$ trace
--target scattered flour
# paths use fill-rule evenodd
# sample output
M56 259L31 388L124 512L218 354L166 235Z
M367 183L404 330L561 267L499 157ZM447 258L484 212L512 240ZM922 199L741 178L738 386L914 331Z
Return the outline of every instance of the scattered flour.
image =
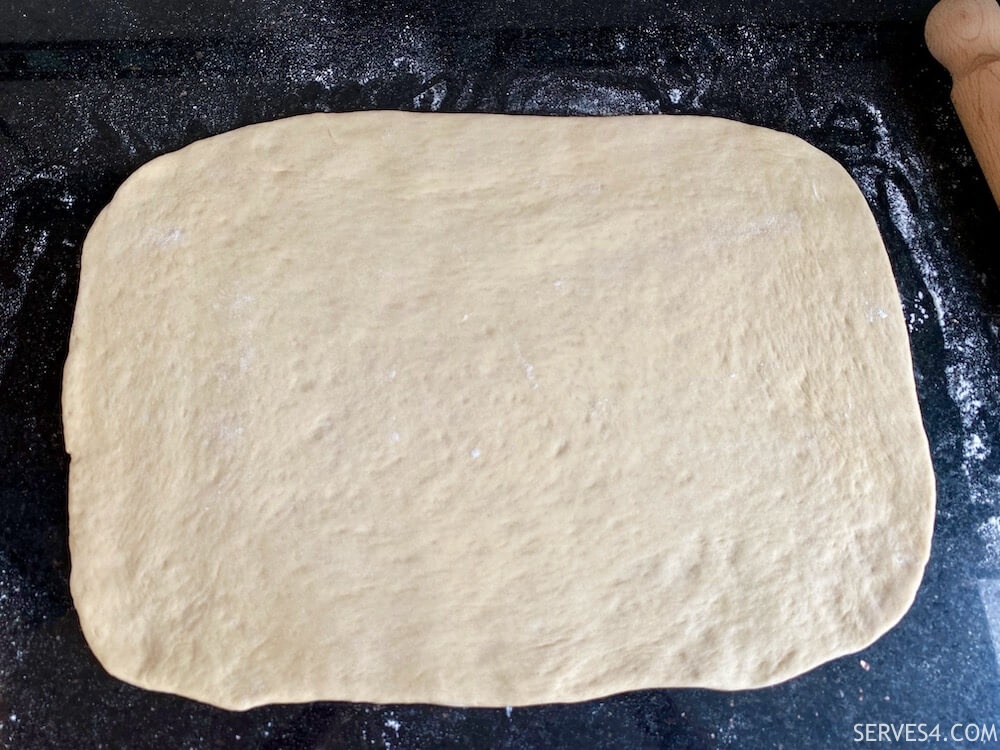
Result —
M4 694L4 684L10 677L15 667L23 661L24 628L27 622L34 616L35 608L28 594L28 587L18 574L4 552L0 549L0 623L3 623L3 630L0 634L0 695Z
M398 739L401 726L401 722L390 714L384 720L384 726L381 732L381 739L383 750L390 750L394 747L393 742ZM390 740L389 731L393 732L394 738Z
M915 260L928 294L919 291L912 300L904 300L910 334L917 332L931 318L928 306L933 308L943 339L945 351L944 369L948 392L959 413L963 431L959 439L962 449L961 468L973 503L997 506L1000 502L1000 471L994 456L993 441L996 436L996 415L1000 409L1000 378L992 363L991 354L997 351L997 337L980 315L981 306L970 279L961 276L964 270L955 262L956 250L946 245L946 239L930 217L927 204L933 205L938 199L934 186L920 176L928 171L919 155L896 148L879 109L869 104L866 108L876 139L874 163L856 171L855 176L869 200L876 205L884 199L892 225Z
M354 44L330 45L322 42L323 36L316 34L308 34L301 37L293 36L285 53L288 78L296 84L317 83L327 89L334 89L342 86L371 85L402 77L416 78L428 87L413 100L416 107L435 110L440 108L447 93L447 86L440 78L445 66L439 47L425 29L418 24L406 21L358 31L343 31L348 36L361 36L350 40Z
M654 113L660 111L659 103L640 91L619 85L613 86L605 85L563 74L545 74L531 80L519 82L507 99L513 110L529 114L546 114L552 112L553 102L559 102L560 109L567 114L590 115L604 115Z
M47 249L50 235L49 231L42 229L36 236L32 243L16 250L13 264L12 285L0 285L0 377L1 379L13 355L17 342L16 338L18 330L17 319L24 305L33 273L40 259ZM0 244L3 240L4 229L0 228Z
M979 526L977 531L985 546L985 562L989 565L1000 568L1000 516L993 516Z

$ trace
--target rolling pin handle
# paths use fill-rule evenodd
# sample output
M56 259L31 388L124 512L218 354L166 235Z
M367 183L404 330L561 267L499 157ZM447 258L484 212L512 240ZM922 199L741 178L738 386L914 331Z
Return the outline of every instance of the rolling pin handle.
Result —
M964 77L978 68L1000 60L1000 6L996 0L942 0L932 10L926 23L925 38L931 54L946 68L956 80Z
M995 198L1000 206L1000 4L995 0L942 0L932 10L926 23L925 36L930 53L948 69L953 78L952 101Z

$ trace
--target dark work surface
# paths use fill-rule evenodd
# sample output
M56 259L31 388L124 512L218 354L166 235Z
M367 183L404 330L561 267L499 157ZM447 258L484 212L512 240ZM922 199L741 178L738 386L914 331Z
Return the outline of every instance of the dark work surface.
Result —
M947 100L948 79L924 50L921 26L931 2L638 3L412 3L361 12L350 3L209 1L152 3L51 1L0 6L0 746L11 748L841 748L855 746L853 725L860 722L938 722L946 735L955 722L1000 723L1000 452L998 350L1000 220ZM915 604L899 625L870 647L771 689L732 693L697 690L644 691L580 704L493 710L331 703L267 707L237 714L128 686L106 676L86 647L68 594L67 469L60 418L60 380L72 318L82 240L91 222L129 172L158 155L234 127L300 113L374 108L554 114L690 113L722 116L791 132L820 147L844 164L864 190L884 236L909 326L919 395L938 480L938 510L932 557Z

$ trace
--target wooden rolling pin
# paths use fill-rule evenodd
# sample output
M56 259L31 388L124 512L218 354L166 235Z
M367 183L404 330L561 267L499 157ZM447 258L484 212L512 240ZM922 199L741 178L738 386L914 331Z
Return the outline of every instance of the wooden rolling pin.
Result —
M995 0L943 0L932 9L926 24L925 36L928 47L933 56L948 69L953 78L952 101L996 201L1000 206L1000 4Z

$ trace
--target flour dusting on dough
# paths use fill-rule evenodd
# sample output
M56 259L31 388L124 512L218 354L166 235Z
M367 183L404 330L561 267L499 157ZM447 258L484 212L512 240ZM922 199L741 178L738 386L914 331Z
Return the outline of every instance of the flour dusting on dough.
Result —
M160 250L166 249L178 244L184 240L185 234L182 230L176 227L162 229L151 229L147 236L147 243L155 249Z
M518 360L532 389L537 389L539 386L535 373L534 365L526 359L521 350L520 342L515 340L514 344Z
M881 307L871 306L867 308L865 315L868 322L873 323L879 320L883 320L887 318L889 314Z

